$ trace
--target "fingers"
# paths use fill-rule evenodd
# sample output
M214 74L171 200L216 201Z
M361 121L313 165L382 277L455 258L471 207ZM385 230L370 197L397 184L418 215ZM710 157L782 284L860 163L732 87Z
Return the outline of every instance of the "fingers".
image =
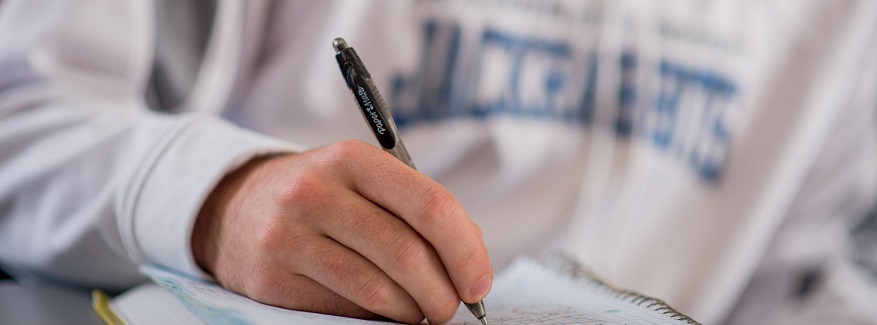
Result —
M401 219L427 241L435 250L453 283L458 295L463 301L471 303L479 301L487 294L491 285L493 274L486 249L483 244L480 231L471 221L460 203L450 192L433 180L405 165L384 151L360 141L344 141L327 148L328 161L339 165L343 174L340 178L361 195Z
M461 299L466 302L480 301L490 288L492 271L478 228L471 222L458 201L443 187L377 148L359 141L346 141L335 145L299 154L266 159L240 176L243 180L227 199L214 200L229 205L214 212L221 217L214 241L221 250L216 254L213 272L223 285L260 301L288 308L367 318L374 313L405 322L417 323L426 315L432 322L443 322L451 318Z
M248 292L249 296L264 303L283 308L366 319L374 319L380 316L361 307L310 278L302 275L289 273L282 278L278 276L277 280L265 279L261 280L256 284L251 285L252 289ZM300 299L307 296L309 299Z
M289 292L287 296L279 295L274 297L282 307L301 310L307 310L362 318L364 310L399 321L409 323L419 323L424 317L416 303L407 292L376 266L357 253L331 239L317 235L295 244L305 258L289 259L287 267L292 271L290 279L297 281L292 290L300 290L299 285L304 284L314 291L312 295L304 295L299 292ZM270 292L284 292L275 288L265 288ZM302 276L308 278L314 282L309 284ZM301 299L301 297L313 297L317 299ZM272 281L267 282L272 285Z
M451 282L440 259L428 242L404 222L353 192L347 192L335 200L339 202L348 202L344 205L333 207L335 218L327 219L321 230L342 244L351 248L373 263L403 288L416 301L422 312L429 321L440 323L448 321L456 312L460 299Z

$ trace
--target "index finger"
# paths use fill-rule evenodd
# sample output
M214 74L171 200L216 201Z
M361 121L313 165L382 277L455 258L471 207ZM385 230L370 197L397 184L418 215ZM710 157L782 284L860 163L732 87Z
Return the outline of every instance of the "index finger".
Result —
M341 159L342 169L345 173L343 178L354 191L390 212L407 223L432 245L442 262L462 301L469 303L474 303L482 300L487 294L492 283L493 273L480 230L471 220L458 200L445 188L437 182L409 167L388 153L361 141L345 141L334 145L333 149L338 151L335 157Z

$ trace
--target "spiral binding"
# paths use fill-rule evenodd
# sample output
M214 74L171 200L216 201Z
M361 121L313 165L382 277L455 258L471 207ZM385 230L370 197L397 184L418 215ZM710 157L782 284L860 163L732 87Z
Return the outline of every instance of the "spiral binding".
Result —
M663 301L659 299L651 297L629 290L617 288L603 281L575 259L561 252L552 252L541 259L540 262L544 265L570 277L570 278L587 286L594 286L613 298L646 308L667 316L673 319L685 322L687 324L702 325L690 317L676 310Z

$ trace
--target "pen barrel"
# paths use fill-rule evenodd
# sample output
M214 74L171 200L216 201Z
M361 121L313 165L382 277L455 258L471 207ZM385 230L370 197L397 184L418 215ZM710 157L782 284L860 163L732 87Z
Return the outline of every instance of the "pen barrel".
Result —
M390 130L389 134L394 140L394 147L388 148L382 144L384 150L390 153L395 157L415 170L417 169L401 139L393 118L389 111L388 107L382 97L372 79L367 77L362 79L370 90L375 99L374 108L386 124L386 128ZM366 112L363 108L362 112L367 120L369 117L365 116ZM381 140L379 136L379 142Z
M394 121L385 102L367 70L354 49L348 46L343 39L337 39L332 43L336 50L336 60L346 83L359 107L363 116L382 148L404 163L416 170L416 168L410 156L400 138Z

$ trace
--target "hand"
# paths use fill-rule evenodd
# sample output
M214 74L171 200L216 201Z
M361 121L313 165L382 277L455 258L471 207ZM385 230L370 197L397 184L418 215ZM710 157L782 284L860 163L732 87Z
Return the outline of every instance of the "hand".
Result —
M360 141L346 141L307 152L254 160L224 178L207 199L196 221L192 238L192 251L199 266L212 275L226 288L267 304L292 309L363 318L382 316L406 323L419 323L425 316L429 322L447 322L454 314L461 299L471 303L479 301L489 292L493 274L479 228L471 222L460 203L441 185L404 164L386 152Z

